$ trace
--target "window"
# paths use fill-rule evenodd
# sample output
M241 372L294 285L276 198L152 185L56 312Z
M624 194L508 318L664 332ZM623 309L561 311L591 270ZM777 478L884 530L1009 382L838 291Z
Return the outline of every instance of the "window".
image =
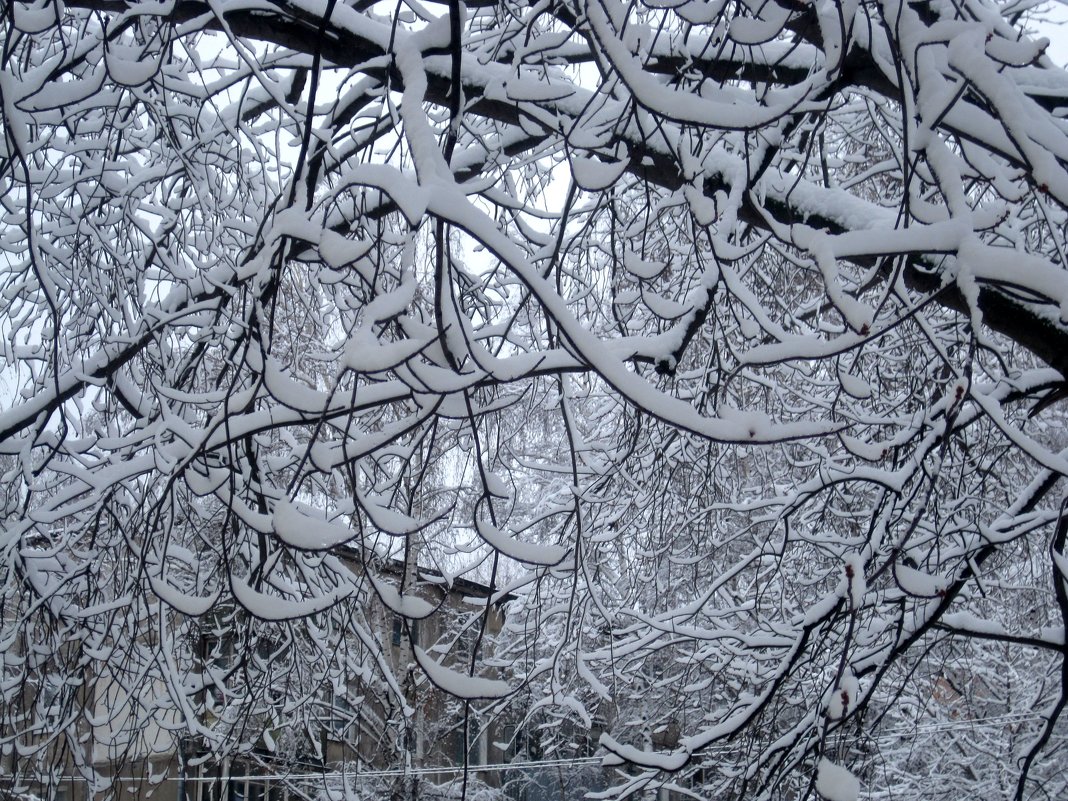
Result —
M331 694L326 714L326 728L330 738L338 742L353 742L358 731L358 727L356 722L357 714L353 704L349 699L346 692L335 689ZM359 704L363 697L355 699L355 703Z
M451 744L450 755L455 765L463 764L466 756L467 762L470 766L485 764L487 760L485 752L486 744L485 738L481 736L477 720L473 714L469 723L466 754L464 747L464 731L462 722L451 732L450 737Z
M475 647L478 642L480 632L480 628L476 621L475 625L469 625L460 632L453 646L452 651L454 655L454 659L457 664L469 664L475 650Z
M464 758L464 741L462 726L453 731L451 737L452 743L451 756L454 765L459 765L463 764Z
M247 774L250 766L243 764L232 764L225 766L220 766L205 776L203 781L197 782L200 791L199 795L200 801L251 801Z
M401 645L404 629L404 619L398 615L393 616L392 633L392 643L395 647ZM409 620L408 625L413 645L419 645L419 620Z
M41 681L36 700L39 713L42 719L50 724L56 723L62 715L63 687L63 681L62 677L50 674Z
M201 781L197 783L200 791L199 795L200 801L224 801L224 795L221 791L222 789L222 781L217 770L214 776L207 776Z
M494 744L504 761L509 761L519 755L523 752L522 731L518 729L516 725L512 723L498 725L496 738Z

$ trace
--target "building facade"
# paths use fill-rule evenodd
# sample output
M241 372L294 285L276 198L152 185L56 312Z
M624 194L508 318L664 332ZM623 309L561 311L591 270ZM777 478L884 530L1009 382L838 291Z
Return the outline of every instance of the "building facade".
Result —
M27 800L90 801L114 798L152 798L161 801L287 801L291 798L342 797L344 788L373 786L399 800L449 795L447 787L463 778L462 766L474 767L506 756L497 745L498 722L433 685L416 658L430 659L453 674L488 675L484 663L504 620L504 604L510 599L477 582L385 560L368 565L359 554L348 553L344 562L353 575L365 578L363 591L337 604L323 619L277 624L254 619L235 603L218 603L198 618L183 620L170 654L149 641L131 643L130 648L161 651L148 660L130 659L131 671L120 674L110 668L92 676L80 693L82 713L64 724L55 713L56 726L78 727L77 737L57 737L55 749L45 743L37 752L42 768L37 774L25 764L0 773L4 795ZM334 639L307 635L332 625ZM153 662L170 663L170 669L137 669ZM47 703L47 692L41 690L34 704ZM70 749L70 740L80 741L81 749Z

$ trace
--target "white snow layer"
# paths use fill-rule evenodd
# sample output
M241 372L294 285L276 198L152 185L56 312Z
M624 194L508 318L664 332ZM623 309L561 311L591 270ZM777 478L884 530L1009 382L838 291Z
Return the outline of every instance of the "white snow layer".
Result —
M273 530L280 539L291 546L307 550L328 550L353 538L358 533L346 526L331 522L319 517L313 517L303 511L294 503L284 500L277 503L273 515Z
M435 686L458 698L467 699L499 698L507 695L510 691L507 683L501 680L483 678L468 675L451 669L438 662L425 652L422 648L415 646L413 650L417 661Z
M558 564L566 557L567 550L564 546L548 545L522 542L481 519L477 519L476 523L479 535L492 547L506 556L520 562L531 564L549 566Z
M857 801L860 791L860 785L858 779L847 769L822 758L818 767L816 783L816 790L828 801Z

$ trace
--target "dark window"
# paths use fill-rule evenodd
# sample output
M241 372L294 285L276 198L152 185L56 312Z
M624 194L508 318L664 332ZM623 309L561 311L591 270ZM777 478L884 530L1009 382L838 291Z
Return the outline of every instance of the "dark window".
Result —
M338 742L348 742L355 736L357 729L355 722L357 716L355 709L344 691L336 691L331 694L331 699L326 712L327 724L327 729L331 738Z
M453 740L452 757L454 765L462 765L465 757L464 748L464 739L462 726L453 732Z
M402 617L398 616L394 616L393 620L392 637L392 644L395 646L400 646L402 639L404 621ZM409 620L408 625L411 638L413 644L419 644L419 628L417 620Z
M480 631L478 625L466 627L459 635L454 646L455 659L458 663L467 665L474 655L475 647L478 640Z
M214 776L204 781L199 782L201 793L200 795L201 801L221 801L226 796L222 793L223 783L217 771Z

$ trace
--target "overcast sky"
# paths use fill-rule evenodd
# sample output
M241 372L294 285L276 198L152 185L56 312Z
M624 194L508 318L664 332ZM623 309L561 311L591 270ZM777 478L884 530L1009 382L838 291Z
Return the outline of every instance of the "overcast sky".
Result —
M1045 25L1040 33L1050 39L1050 45L1047 52L1054 62L1062 67L1068 64L1068 5L1062 2L1053 3L1049 16L1059 21L1060 25Z

